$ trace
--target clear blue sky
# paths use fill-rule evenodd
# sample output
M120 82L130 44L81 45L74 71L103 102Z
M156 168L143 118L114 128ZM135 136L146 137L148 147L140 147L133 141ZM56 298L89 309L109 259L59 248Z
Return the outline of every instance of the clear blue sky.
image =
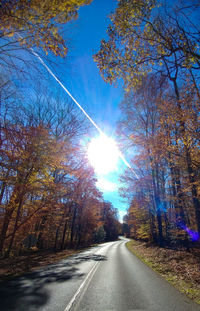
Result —
M104 132L108 135L113 137L117 140L115 136L116 122L119 118L120 112L118 106L123 97L122 88L119 86L112 86L104 82L100 75L97 67L93 60L93 54L98 51L101 39L106 38L106 30L109 23L108 15L113 12L117 4L117 0L94 0L90 5L82 7L79 11L79 19L64 27L64 35L69 47L69 51L65 60L60 60L51 56L52 59L57 65L53 67L57 74L64 84L76 99ZM123 202L118 193L119 184L118 179L120 174L124 168L124 164L120 163L118 171L110 173L105 176L101 176L99 184L106 181L111 185L111 191L100 189L104 194L104 198L113 203L114 207L118 208L120 219L124 215L128 204ZM94 134L99 135L94 130ZM53 82L48 81L53 85Z

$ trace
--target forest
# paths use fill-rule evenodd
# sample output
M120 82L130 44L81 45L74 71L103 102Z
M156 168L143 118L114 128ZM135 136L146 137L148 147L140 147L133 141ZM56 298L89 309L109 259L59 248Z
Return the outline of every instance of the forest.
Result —
M200 37L199 22L200 10L199 1L176 1L170 2L150 0L149 1L123 0L118 2L118 6L115 12L110 17L111 23L107 30L108 40L102 40L100 50L95 54L94 58L104 80L110 83L123 83L125 96L121 104L121 115L118 125L117 132L121 145L129 150L132 164L137 174L128 169L121 177L121 195L129 201L129 207L128 212L124 219L124 230L128 236L144 240L156 245L177 247L184 246L188 251L191 246L198 246L200 237L200 110L199 101Z
M16 99L3 92L3 85L1 91L2 104L1 141L1 224L0 247L2 253L7 255L23 253L23 250L33 247L40 249L63 249L67 247L73 247L86 246L96 242L115 239L118 235L118 227L117 212L111 204L103 200L102 194L96 187L96 180L93 169L89 164L84 151L77 142L80 135L84 134L87 129L84 124L84 120L78 117L71 102L68 106L61 99L57 98L56 102L46 96L37 100L29 106L21 107L20 103L16 103Z
M105 241L109 241L117 239L120 227L117 212L110 202L105 201L101 192L97 189L95 173L88 161L85 148L80 142L80 138L90 132L88 123L71 101L58 94L48 91L48 80L45 87L39 81L44 78L38 68L36 62L31 58L32 48L42 49L46 54L51 53L64 57L67 52L67 47L62 37L59 33L59 26L77 18L79 7L91 1L58 1L53 4L49 1L25 1L0 1L0 33L1 37L0 56L1 73L0 78L0 236L0 252L2 256L9 257L21 255L28 251L45 250L52 250L56 251L68 248L78 248ZM28 77L29 72L34 70L37 83L36 87L30 92L21 93L13 80L14 75Z

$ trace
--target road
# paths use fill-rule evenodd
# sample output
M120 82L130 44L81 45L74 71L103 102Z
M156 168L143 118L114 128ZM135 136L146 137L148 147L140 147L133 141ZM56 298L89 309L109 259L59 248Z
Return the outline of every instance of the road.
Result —
M105 243L46 267L36 271L14 279L0 284L0 311L68 311L72 310L77 311L107 311L111 310L122 311L130 310L169 311L200 311L200 307L181 294L176 290L167 282L143 263L139 259L129 252L125 245L127 238L120 241Z

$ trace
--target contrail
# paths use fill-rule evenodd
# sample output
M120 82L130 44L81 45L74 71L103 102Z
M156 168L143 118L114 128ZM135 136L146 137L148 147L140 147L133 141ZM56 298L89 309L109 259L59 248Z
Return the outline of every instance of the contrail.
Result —
M83 108L77 101L63 84L52 71L39 55L31 48L30 47L31 52L38 58L41 63L55 80L56 80L63 89L70 97L84 114L89 120L97 130L100 134L106 136L106 135L93 120ZM119 156L124 163L128 168L132 170L138 180L139 178L136 172L135 171L124 157L120 150L119 155Z

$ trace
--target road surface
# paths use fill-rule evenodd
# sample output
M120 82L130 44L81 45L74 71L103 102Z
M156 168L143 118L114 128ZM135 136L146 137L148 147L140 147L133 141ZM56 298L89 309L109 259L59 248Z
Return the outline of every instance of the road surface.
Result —
M0 283L0 311L68 311L72 310L77 311L107 311L111 310L122 311L130 310L169 311L200 311L200 307L181 294L176 290L167 282L143 263L139 259L129 252L125 245L127 238L120 241L105 243L61 261L36 271L6 282Z

